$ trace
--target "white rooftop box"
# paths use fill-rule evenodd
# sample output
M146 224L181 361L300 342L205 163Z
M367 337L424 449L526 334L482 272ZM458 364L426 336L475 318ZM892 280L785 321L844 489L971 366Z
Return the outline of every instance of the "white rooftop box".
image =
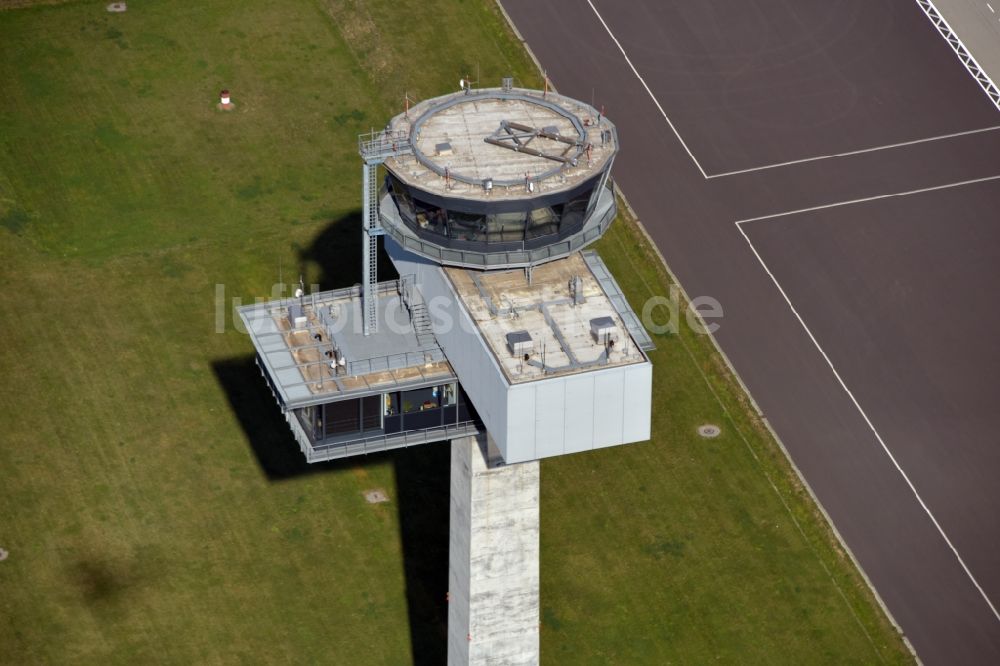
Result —
M529 354L533 351L534 345L533 340L528 332L524 330L507 333L506 338L508 348L513 355L519 357L525 354Z
M590 320L591 334L595 341L601 344L618 339L618 329L612 317L608 316L602 316Z

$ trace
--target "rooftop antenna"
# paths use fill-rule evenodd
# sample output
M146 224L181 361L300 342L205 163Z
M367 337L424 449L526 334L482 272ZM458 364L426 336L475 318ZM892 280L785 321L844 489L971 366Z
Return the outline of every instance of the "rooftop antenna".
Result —
M305 294L303 277L300 273L299 285L295 292L295 297L300 299L300 306L302 303L302 299Z
M409 119L408 111L409 113L410 104L414 101L409 97L408 92L404 92L404 97L405 109L404 116L408 121Z

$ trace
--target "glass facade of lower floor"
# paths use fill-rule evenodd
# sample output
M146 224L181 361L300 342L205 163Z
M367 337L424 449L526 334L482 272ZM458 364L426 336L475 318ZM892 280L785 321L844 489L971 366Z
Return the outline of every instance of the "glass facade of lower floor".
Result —
M303 408L297 411L301 425L315 443L345 441L366 437L421 430L478 421L478 417L460 386L455 382L446 384L339 401Z

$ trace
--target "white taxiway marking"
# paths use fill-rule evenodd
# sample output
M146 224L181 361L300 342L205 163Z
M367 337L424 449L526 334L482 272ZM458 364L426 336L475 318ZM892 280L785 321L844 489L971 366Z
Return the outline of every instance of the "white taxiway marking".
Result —
M640 82L671 129L703 177L708 178L708 176L683 139L657 99L628 56L621 44L594 5L590 0L586 1L598 19L621 53L634 74Z
M999 175L902 192L886 194L806 208L736 221L737 227L745 239L754 255L774 284L800 324L833 373L837 381L846 393L905 482L918 502L956 558L961 567L986 603L999 622L1000 614L975 577L944 530L911 481L856 398L834 366L831 360L791 301L789 297L753 244L742 225L752 222L766 220L819 210L844 206L884 199L958 187L973 184L1000 180Z
M1000 125L978 129L970 130L884 145L832 154L799 159L709 175L707 178L716 178L806 163L823 160L845 157L867 153L909 146L998 130Z
M641 84L668 125L704 179L713 179L824 160L839 158L931 142L992 131L1000 129L1000 125L907 141L879 146L793 160L777 163L711 174L707 173L683 138L657 98L641 75L618 39L591 0L586 1L599 21L622 55L631 70Z

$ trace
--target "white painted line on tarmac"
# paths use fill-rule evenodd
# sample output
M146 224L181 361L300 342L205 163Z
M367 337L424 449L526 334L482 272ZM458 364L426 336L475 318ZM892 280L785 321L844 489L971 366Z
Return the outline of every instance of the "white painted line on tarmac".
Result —
M626 62L642 85L673 132L703 177L708 179L708 176L688 146L679 133L660 103L635 67L619 41L596 8L591 0L586 1L596 16L623 56Z
M830 159L845 157L915 145L993 131L1000 129L1000 125L964 131L896 143L820 156L799 159L708 175L709 179L736 175Z
M719 178L779 168L830 159L839 158L886 150L998 130L1000 125L924 138L879 146L793 160L753 167L711 174L707 173L681 135L661 104L637 69L620 42L591 0L586 0L589 6L622 55L629 67L637 78L672 131L701 174L706 179Z
M737 221L736 225L756 258L779 291L788 306L856 408L890 460L902 477L916 499L956 558L966 575L973 584L996 618L1000 622L1000 614L961 556L959 552L917 490L915 486L901 466L866 413L833 364L829 356L820 344L777 279L754 246L742 225L751 222L772 219L807 212L890 198L959 187L972 184L1000 180L999 175L909 191L882 195L818 206Z
M879 200L953 188L979 183L1000 180L1000 173L998 175L962 181L948 184L917 189L895 193L884 194L798 209L743 219L736 222L737 226L747 223L820 210Z

